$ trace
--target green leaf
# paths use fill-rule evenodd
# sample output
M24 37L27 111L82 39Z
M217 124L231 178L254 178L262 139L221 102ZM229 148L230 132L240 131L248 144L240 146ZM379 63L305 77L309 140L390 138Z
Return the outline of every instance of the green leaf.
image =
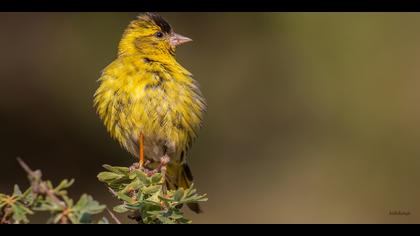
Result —
M98 221L98 224L109 224L109 220L105 217L102 218L102 219Z
M99 173L97 177L99 180L99 181L108 183L108 182L116 180L121 178L124 177L123 175L114 173L112 172L102 172L100 173Z
M59 222L63 216L64 215L60 213L60 214L55 215L55 217L53 219L53 223L55 224L59 223Z
M124 192L129 192L131 190L135 190L139 189L141 185L142 185L138 179L136 179L131 182L131 183L124 187L125 188L121 191Z
M162 187L158 185L154 185L147 187L143 187L141 190L142 193L146 195L152 195L159 191L159 189L160 191Z
M85 224L90 224L92 221L92 215L88 213L84 212L82 214L81 212L78 219L78 223Z
M124 213L128 211L128 210L125 205L118 205L117 207L116 205L113 209L113 211L117 212L118 213Z
M129 203L132 203L133 201L134 200L125 194L121 192L117 192L117 194L116 192L117 196L119 199Z
M159 190L158 192L156 192L148 198L147 199L147 200L152 202L156 204L156 205L160 205L160 198L158 198L162 195L161 194Z
M193 222L191 220L184 218L179 219L177 220L179 224L190 224Z
M163 215L157 215L157 217L161 223L166 224L175 224L176 222L170 218Z
M103 168L104 168L112 172L125 175L128 175L129 171L130 171L129 168L125 167L116 167L105 164L104 166L103 164Z
M179 202L184 195L184 189L182 188L178 188L174 194L173 198L175 202L176 201Z
M47 186L49 189L53 189L53 185L51 181L47 180L48 181L45 181L47 185Z
M154 184L160 183L162 180L162 175L161 173L158 173L154 174L151 178L151 183Z
M171 217L173 219L178 220L183 218L183 216L181 212L177 211L173 211Z
M160 211L161 206L159 201L157 201L154 199L152 200L143 200L140 205L138 204L136 208L142 207L143 205L143 208L148 208L159 209ZM157 207L159 208L156 208Z
M11 206L13 214L13 216L12 217L16 224L17 223L28 223L29 221L27 217L27 214L33 214L33 212L27 208L22 204L15 204Z
M63 196L68 194L69 193L65 190L62 190L56 193L56 194L60 196Z
M14 188L13 195L16 196L21 196L22 194L22 193L18 185L16 184L15 183Z
M68 208L69 206L70 208L73 207L74 202L72 202L74 201L67 196L65 195L63 196L62 197Z
M158 196L159 199L165 202L172 202L172 198L167 198L163 196Z
M79 218L81 217L79 217L75 214L69 214L68 217L72 224L78 224L80 223Z
M136 176L145 186L149 186L151 182L151 179L142 171L138 170L134 170L133 172Z
M205 195L201 195L199 196L195 196L181 200L180 199L179 204L185 204L190 203L203 202L208 200L206 196Z
M78 201L74 207L76 209L80 210L85 208L88 204L89 200L87 195L85 194L83 194Z
M82 213L97 214L101 213L106 207L107 206L99 204L99 202L93 199L90 195L84 194L80 197L80 199L79 200L74 207L74 208Z
M62 180L58 186L53 190L56 192L58 192L62 190L63 189L68 188L74 183L74 179L71 179L69 182L67 179L63 179L65 180Z
M33 210L40 211L59 212L61 212L65 209L64 208L62 205L55 202L48 198L49 199L43 200L39 200L39 206L35 206L34 205Z
M140 201L144 200L145 195L141 192L143 191L138 191L137 194L137 200Z
M33 198L32 193L32 189L31 187L29 188L22 194L22 198L24 198L29 201L30 198L32 200Z

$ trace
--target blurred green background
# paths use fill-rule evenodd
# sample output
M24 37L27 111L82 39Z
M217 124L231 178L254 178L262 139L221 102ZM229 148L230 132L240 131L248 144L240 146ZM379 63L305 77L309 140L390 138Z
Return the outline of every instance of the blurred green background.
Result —
M179 33L191 37L195 42L177 48L178 61L195 75L208 102L205 124L189 156L199 192L209 194L209 201L203 205L205 214L195 215L186 210L194 223L420 223L420 20L419 13L161 13ZM15 182L27 187L25 175L15 160L18 155L34 168L42 168L45 177L56 182L64 178L76 177L76 182L71 191L74 198L85 192L111 206L117 203L96 178L102 164L129 165L135 160L110 138L92 106L92 99L101 70L116 57L118 43L124 29L138 13L0 13L0 46L2 54L0 58L0 96L1 150L0 192L10 192ZM410 211L410 216L391 216L389 211Z

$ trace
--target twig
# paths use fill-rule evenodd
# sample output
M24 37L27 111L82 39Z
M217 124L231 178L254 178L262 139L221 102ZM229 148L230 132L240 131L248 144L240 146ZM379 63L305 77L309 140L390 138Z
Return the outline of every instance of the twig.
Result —
M128 218L134 220L136 220L138 222L142 221L142 218L139 211L137 211L132 214L133 215L128 215ZM114 196L118 198L118 195L117 194L112 188L108 187L109 192ZM116 221L118 225L122 223L118 223L119 221L108 208L107 209L110 214L113 219L114 217L114 221Z
M65 208L66 204L57 197L52 189L50 189L46 183L41 179L42 175L41 171L38 170L34 171L19 157L17 157L17 161L30 177L34 192L47 195L49 197L56 203Z
M116 198L118 195L117 194L112 188L108 187L108 189L112 195L113 194Z
M32 177L37 177L36 175L23 160L19 157L17 157L17 160L18 162L21 166L28 174L29 175Z
M7 219L12 212L12 211L10 207L6 207L8 208L5 208L3 217L2 218L0 222L0 224L10 224L10 221Z
M106 208L108 212L113 219L117 224L121 224L121 221L114 215L112 211L107 208Z

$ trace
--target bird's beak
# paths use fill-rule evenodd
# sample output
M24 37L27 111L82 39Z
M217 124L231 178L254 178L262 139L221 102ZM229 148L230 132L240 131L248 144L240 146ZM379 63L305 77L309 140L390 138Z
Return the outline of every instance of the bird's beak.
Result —
M173 46L178 46L178 45L186 43L191 41L193 40L189 38L176 33L173 33L170 38L170 44Z

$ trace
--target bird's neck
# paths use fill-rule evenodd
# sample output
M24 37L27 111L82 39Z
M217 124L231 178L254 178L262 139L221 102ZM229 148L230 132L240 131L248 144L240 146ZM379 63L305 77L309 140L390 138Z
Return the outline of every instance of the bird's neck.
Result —
M179 73L189 77L193 76L192 75L192 74L180 64L177 62L174 56L165 56L154 54L149 54L135 53L137 54L132 54L128 55L124 54L119 56L120 57L126 57L131 59L132 60L137 60L142 61L140 62L145 64L143 65L147 67L149 66L154 67L158 65L162 68L175 73Z
M157 53L139 53L136 55L135 56L139 58L143 58L145 61L146 62L157 62L163 64L178 64L174 56L172 55L164 55Z

